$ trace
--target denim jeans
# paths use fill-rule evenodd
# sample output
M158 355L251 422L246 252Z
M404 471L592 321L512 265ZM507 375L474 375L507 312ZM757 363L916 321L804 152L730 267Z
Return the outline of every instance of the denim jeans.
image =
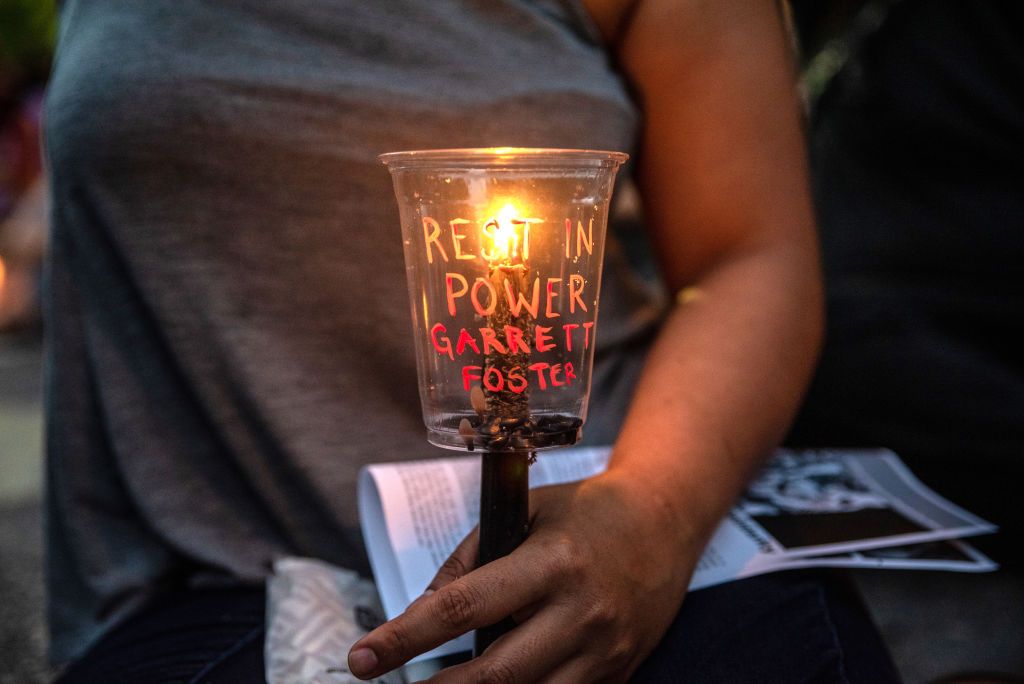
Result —
M876 630L859 599L840 573L797 571L752 578L694 592L687 597L683 607L661 643L635 674L633 681L643 683L688 682L864 682L880 684L899 680ZM180 683L250 684L263 681L264 591L257 589L203 589L165 596L109 634L58 679L59 684L142 682L149 684Z

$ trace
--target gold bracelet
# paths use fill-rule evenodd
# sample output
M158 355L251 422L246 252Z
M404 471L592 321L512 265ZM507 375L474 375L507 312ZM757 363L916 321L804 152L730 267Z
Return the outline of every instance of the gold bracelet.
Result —
M697 286L688 286L679 290L675 296L675 301L676 305L681 306L693 303L703 298L703 292Z

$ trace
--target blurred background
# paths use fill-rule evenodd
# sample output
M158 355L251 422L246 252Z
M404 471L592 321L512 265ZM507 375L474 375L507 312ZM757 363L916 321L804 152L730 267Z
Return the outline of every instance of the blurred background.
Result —
M41 172L40 137L41 105L56 35L56 18L53 0L0 0L0 684L27 684L49 681L55 672L46 664L42 553L41 370L42 326L39 308L40 268L46 240L46 186ZM855 576L906 680L912 682L938 681L951 676L968 674L976 680L1024 681L1024 582L1018 565L984 576L945 573L861 572ZM898 2L841 0L834 2L800 2L784 6L803 74L802 88L812 129L816 130L817 107L845 74L847 91L851 81L858 83L863 64L856 56L882 30ZM957 499L940 485L939 491ZM992 554L1000 562L998 547Z
M45 188L41 173L40 134L41 103L56 37L56 15L53 0L0 0L0 681L4 684L27 684L49 681L52 673L46 664L42 564L42 523L40 514L42 421L41 410L41 329L38 303L39 269L45 241Z

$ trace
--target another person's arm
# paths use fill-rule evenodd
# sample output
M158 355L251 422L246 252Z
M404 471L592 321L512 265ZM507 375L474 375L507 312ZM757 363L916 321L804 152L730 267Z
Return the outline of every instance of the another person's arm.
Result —
M481 657L437 674L436 681L617 681L626 679L657 644L681 605L694 566L708 538L762 458L782 436L809 379L819 345L822 322L821 287L797 101L786 40L774 2L641 0L635 3L595 0L591 8L598 25L617 38L619 63L635 84L646 118L638 165L647 218L669 288L683 293L652 350L607 472L586 482L534 491L531 535L513 554L475 570L476 534L466 539L433 583L434 592L357 643L350 655L350 668L362 677L383 673L461 633L513 615L520 626L494 643Z

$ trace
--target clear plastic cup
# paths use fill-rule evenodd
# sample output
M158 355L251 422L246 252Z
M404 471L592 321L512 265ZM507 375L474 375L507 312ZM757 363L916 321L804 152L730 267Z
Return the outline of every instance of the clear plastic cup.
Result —
M576 443L586 418L597 326L602 260L610 198L617 169L627 158L626 153L585 150L508 148L397 151L379 156L391 173L400 211L423 415L430 443L447 448L492 451L536 451Z

